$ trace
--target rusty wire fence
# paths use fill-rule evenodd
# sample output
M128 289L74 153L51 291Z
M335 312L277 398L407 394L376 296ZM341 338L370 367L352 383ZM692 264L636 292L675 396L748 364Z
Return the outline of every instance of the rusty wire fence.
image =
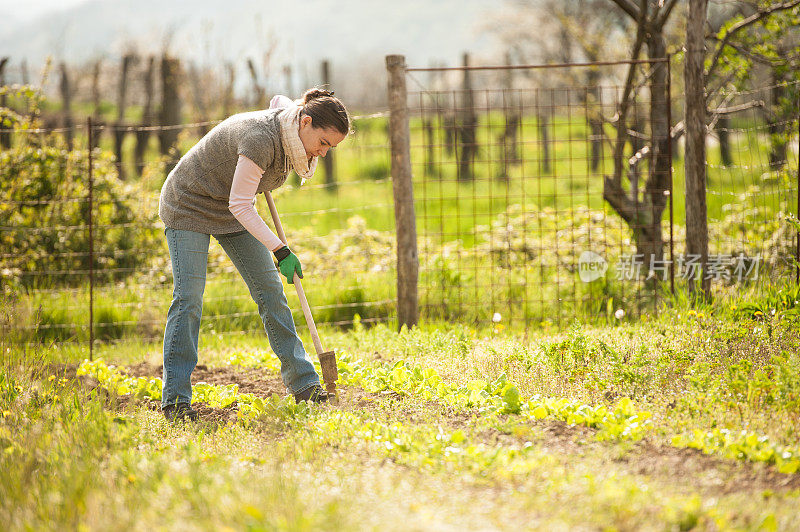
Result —
M153 341L162 336L172 289L171 267L162 224L157 214L159 190L173 162L219 120L200 123L152 126L91 125L86 122L67 127L31 128L6 131L12 145L1 153L9 181L0 200L0 282L12 313L11 333L20 341L88 344L91 336L100 341ZM283 187L273 193L288 239L304 265L306 291L315 319L320 324L347 326L354 322L377 323L393 319L395 301L393 225L388 153L385 140L384 114L354 116L354 134L334 152L334 167L338 180L326 175L322 164L315 178L302 185L292 172ZM201 332L220 336L263 332L263 326L245 284L214 238L210 247ZM112 147L121 135L124 149L131 152L146 134L146 156L136 163L130 162L123 181ZM301 330L306 326L294 290L286 290L297 326ZM160 135L174 134L175 149L168 155L159 154ZM264 196L258 196L257 209L272 226Z
M794 267L795 258L800 256L800 243L797 231L787 218L800 213L800 173L798 169L800 126L800 82L783 82L746 90L723 90L712 100L707 153L707 193L709 228L709 273L718 286L736 286L746 279L758 282L772 282L779 279L793 278L798 281L798 268Z
M420 305L423 316L471 322L499 322L506 325L563 325L574 319L605 319L620 307L633 315L654 311L670 284L671 232L666 213L671 195L668 62L634 62L587 65L558 65L519 67L408 68L414 186L420 242ZM660 120L650 121L653 107L663 114ZM633 81L626 92L624 81L630 71ZM633 260L638 257L648 264L646 271ZM623 123L619 121L621 105L625 106Z
M670 64L669 60L587 64L407 69L410 138L420 262L419 302L421 318L468 322L494 322L504 326L564 326L576 318L593 322L615 322L620 315L632 317L656 313L660 303L692 279L709 276L715 289L735 288L797 274L791 269L800 245L787 215L798 213L797 84L787 84L748 91L724 91L715 99L709 138L708 177L709 262L705 272L700 269L700 258L686 254L681 113L682 101L672 99Z
M419 258L419 308L421 321L445 320L467 324L494 323L496 327L564 326L575 319L613 322L619 309L631 318L656 312L661 302L699 271L685 252L681 103L671 96L669 63L640 61L578 65L406 69L409 144ZM102 124L93 128L93 187L88 188L88 124L2 131L10 146L2 152L4 170L11 179L0 199L0 282L13 313L12 333L27 342L72 342L137 340L156 341L162 335L172 288L169 258L157 210L159 189L172 163L218 121L169 125ZM333 177L326 168L302 187L294 175L274 195L290 244L294 244L307 274L306 288L316 321L341 326L395 321L398 309L395 204L392 188L388 112L354 117L354 134L333 153ZM735 288L797 274L792 265L800 244L786 215L798 213L798 83L787 83L745 91L722 91L709 106L716 111L709 128L707 193L713 286ZM261 320L242 280L213 238L201 331L223 336L262 332ZM286 290L299 329L305 326L292 290ZM265 201L260 197L256 206L267 219Z

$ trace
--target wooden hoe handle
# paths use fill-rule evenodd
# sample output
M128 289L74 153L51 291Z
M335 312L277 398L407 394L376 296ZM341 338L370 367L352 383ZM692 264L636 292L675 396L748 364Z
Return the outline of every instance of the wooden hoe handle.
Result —
M336 395L336 387L335 382L338 376L336 369L335 356L334 352L325 352L322 346L316 327L301 281L296 272L294 274L293 281L303 313L310 331L317 355L320 360L323 374L323 378L326 384L327 391L335 397ZM274 224L279 238L286 245L288 245L287 240L272 197L269 192L264 192Z

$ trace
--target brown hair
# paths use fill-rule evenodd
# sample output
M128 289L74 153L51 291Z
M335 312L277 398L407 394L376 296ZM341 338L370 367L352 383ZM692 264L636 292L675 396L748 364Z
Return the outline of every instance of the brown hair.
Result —
M347 135L350 130L350 118L348 113L342 102L337 98L333 96L335 92L317 88L313 88L306 91L302 98L302 113L311 117L313 127L323 129L333 128L343 135Z

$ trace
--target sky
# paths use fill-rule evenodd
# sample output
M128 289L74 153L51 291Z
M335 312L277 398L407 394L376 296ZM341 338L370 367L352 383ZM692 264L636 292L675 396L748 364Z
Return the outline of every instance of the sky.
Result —
M371 87L383 94L384 57L388 54L404 54L410 66L428 66L432 63L453 65L460 64L463 52L470 52L477 63L503 56L493 49L493 41L481 29L488 15L509 3L505 0L286 0L0 0L0 53L11 58L6 73L13 83L21 75L23 59L30 73L38 73L49 56L54 62L80 66L98 61L113 62L132 50L140 56L160 53L164 50L189 62L219 70L223 75L226 63L234 65L238 73L236 80L239 88L248 83L247 60L252 58L266 83L281 83L278 72L285 65L293 67L293 85L319 84L320 61L331 60L334 84L339 88Z
M453 54L455 60L462 50L481 46L476 29L485 13L505 4L505 0L335 0L224 0L26 0L0 0L0 50L13 58L23 56L35 64L50 54L54 59L79 62L105 55L117 56L132 44L148 53L162 48L166 40L182 56L200 60L205 53L212 60L227 54L227 59L264 52L272 35L280 43L280 54L298 59L327 54L338 59L366 54L381 56L387 53L404 53L427 62L439 53Z
M27 0L25 3L18 0L0 0L0 13L4 13L12 22L27 22L36 18L36 17L50 13L56 13L86 2L89 0Z

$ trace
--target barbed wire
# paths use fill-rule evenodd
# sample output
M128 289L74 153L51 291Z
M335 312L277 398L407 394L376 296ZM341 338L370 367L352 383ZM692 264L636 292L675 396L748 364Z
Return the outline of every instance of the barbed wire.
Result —
M147 320L127 320L106 322L98 321L94 322L94 327L103 328L155 325L166 325L166 315L162 318ZM14 328L18 330L28 331L62 329L76 329L81 330L89 328L89 323L76 323L44 323L29 325L19 325ZM393 299L389 300L369 301L336 305L309 305L312 311L329 309L371 307L386 305L397 301ZM207 325L209 321L218 321L236 318L247 317L261 319L258 311L247 311L218 314L204 315L203 319ZM302 309L293 309L292 314L301 315ZM333 322L319 321L317 323L324 323L333 324L346 322Z
M224 119L185 123L175 124L141 125L118 123L97 123L92 125L93 132L101 133L105 131L130 133L143 132L171 131L176 130L198 128L219 125ZM34 134L49 133L53 134L82 131L87 129L88 125L84 122L77 122L71 126L67 127L37 128L0 128L0 133L29 133ZM388 110L371 114L350 116L351 121L356 121L389 117Z
M267 337L263 328L249 329L227 331L205 330L200 331L200 335L210 335L219 337L251 335L261 337L266 341ZM334 327L339 327L348 325L352 325L357 322L364 324L371 324L396 320L395 316L379 316L377 317L367 317L363 318L328 322L318 322L321 324ZM47 344L57 346L83 345L88 347L88 340L78 340L76 339L60 340L49 338L27 340L23 344L27 346ZM143 341L141 337L121 337L123 338L99 339L95 339L95 344L114 346L124 344L137 343ZM305 330L308 328L304 321L297 321L295 325L298 330ZM156 341L162 336L160 334L143 340L148 343Z

